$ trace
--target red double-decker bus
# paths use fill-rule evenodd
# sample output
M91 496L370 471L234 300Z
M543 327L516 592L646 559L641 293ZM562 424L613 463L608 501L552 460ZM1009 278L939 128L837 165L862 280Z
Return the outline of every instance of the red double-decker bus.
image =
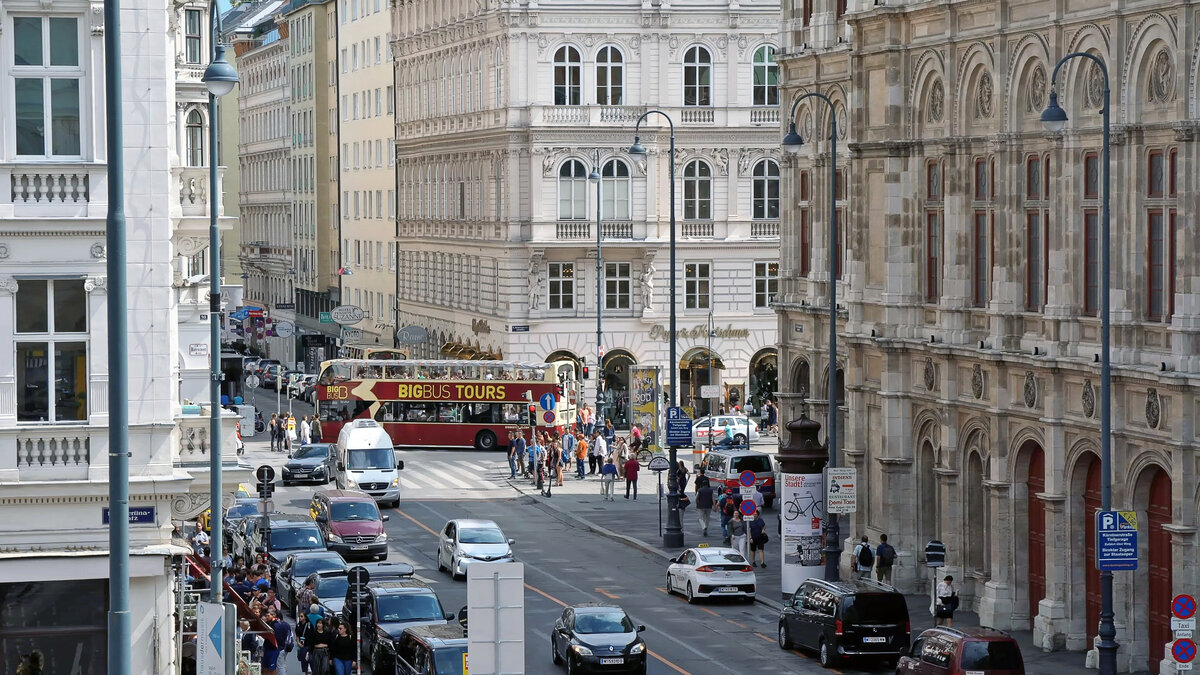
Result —
M532 406L535 426L562 430L575 421L577 393L573 364L569 361L535 364L498 361L341 359L322 362L317 384L317 399L323 442L336 442L343 425L353 419L374 419L384 427L396 447L495 449L507 440L507 431L518 428L529 430Z

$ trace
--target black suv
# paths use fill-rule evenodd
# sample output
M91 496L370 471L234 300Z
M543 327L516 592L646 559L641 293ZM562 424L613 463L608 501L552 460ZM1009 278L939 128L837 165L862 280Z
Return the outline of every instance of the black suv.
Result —
M395 668L396 642L405 628L420 626L445 624L455 616L445 612L435 592L423 582L413 579L369 582L365 593L355 599L353 589L348 589L342 615L352 627L357 626L357 609L361 605L363 652L369 656L372 672L381 674Z
M781 648L788 649L794 646L817 650L821 665L832 668L848 657L882 657L893 667L900 657L908 651L910 637L909 615L904 596L889 586L867 580L837 582L812 579L804 581L785 604L778 623L778 642Z
M396 647L396 675L462 675L466 670L467 639L462 628L456 625L432 625L404 629Z
M244 521L242 532L234 536L235 544L241 543L241 550L234 552L243 556L245 560L253 560L258 549L265 547L272 570L276 569L289 554L305 551L326 551L326 544L316 523L306 517L289 516L277 513L270 515L269 534L266 538L259 518L249 518Z

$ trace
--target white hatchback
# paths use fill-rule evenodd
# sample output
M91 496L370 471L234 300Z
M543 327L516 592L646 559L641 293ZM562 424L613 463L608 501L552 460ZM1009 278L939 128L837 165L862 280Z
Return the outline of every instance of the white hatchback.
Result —
M722 547L701 547L687 549L671 562L666 575L667 592L682 592L690 603L695 603L699 598L722 597L738 597L752 603L756 590L756 577L753 568L737 549Z

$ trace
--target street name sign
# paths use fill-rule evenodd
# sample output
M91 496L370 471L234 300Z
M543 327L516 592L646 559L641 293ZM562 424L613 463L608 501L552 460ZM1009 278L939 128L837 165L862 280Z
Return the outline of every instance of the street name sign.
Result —
M276 337L285 338L292 337L295 333L295 327L293 323L284 321L286 322L278 322L275 324L274 331Z
M1096 515L1097 549L1096 569L1111 571L1134 570L1138 568L1137 512L1129 511L1098 511Z
M664 455L655 455L650 461L647 468L655 472L659 472L668 470L670 466L670 462Z
M721 385L701 385L701 398L711 399L720 397Z
M666 432L667 446L688 446L692 444L692 421L681 407L673 406L667 409Z
M827 498L826 507L827 513L836 514L850 514L855 512L857 508L857 486L856 469L852 467L831 467L826 469L826 486Z
M129 524L155 524L155 507L134 507L130 506L128 510L128 520ZM110 524L110 509L107 507L102 507L102 520L103 524Z

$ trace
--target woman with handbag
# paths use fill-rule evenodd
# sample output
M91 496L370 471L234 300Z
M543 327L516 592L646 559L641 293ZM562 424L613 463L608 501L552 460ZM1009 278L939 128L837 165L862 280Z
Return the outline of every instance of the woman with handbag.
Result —
M953 585L953 577L948 575L936 586L935 599L936 608L935 613L936 625L942 625L951 626L954 612L958 605L958 597Z

